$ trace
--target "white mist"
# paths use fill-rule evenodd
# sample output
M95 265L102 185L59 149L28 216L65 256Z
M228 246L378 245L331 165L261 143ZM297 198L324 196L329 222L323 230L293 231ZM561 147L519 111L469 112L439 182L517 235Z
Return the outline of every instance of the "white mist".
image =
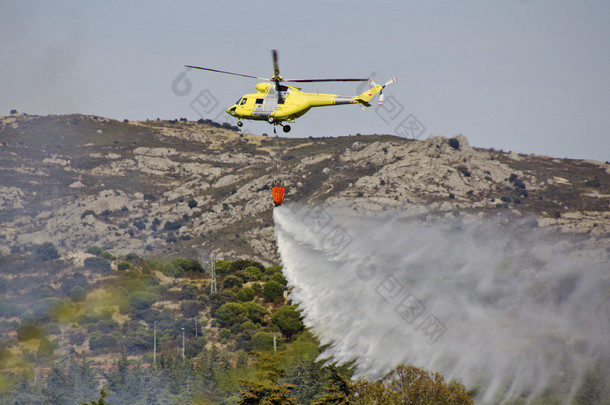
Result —
M578 389L583 373L597 361L607 361L610 350L610 286L608 265L577 257L568 240L557 239L536 228L532 219L515 224L505 219L456 219L430 220L425 212L393 212L369 216L359 215L345 208L312 206L285 205L274 210L275 232L285 274L292 289L291 298L302 309L306 325L329 347L321 356L342 363L356 360L357 376L375 379L381 377L399 363L411 364L441 373L448 379L456 379L468 387L479 387L478 400L486 403L521 395L531 398L553 385L561 384L563 393L571 396Z

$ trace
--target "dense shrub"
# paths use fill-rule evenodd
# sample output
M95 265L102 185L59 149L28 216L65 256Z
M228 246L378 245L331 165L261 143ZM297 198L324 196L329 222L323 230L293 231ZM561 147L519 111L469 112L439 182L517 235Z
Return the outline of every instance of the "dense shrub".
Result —
M226 289L230 289L234 287L236 287L241 288L243 283L242 279L237 276L231 275L227 277L226 278L223 283L223 288Z
M180 221L167 221L164 226L164 230L169 231L173 230L177 230L181 228L182 226L182 222Z
M38 301L34 304L32 309L32 313L35 319L39 321L49 321L55 319L59 316L62 306L65 304L63 300L55 297L48 297L50 298L45 298Z
M185 318L193 318L197 316L199 312L203 310L203 305L200 301L196 300L187 300L181 302L180 306L182 313Z
M122 262L118 263L117 268L119 271L124 271L130 269L131 265L128 261L120 261Z
M70 299L74 302L81 302L85 301L87 295L87 291L82 287L77 285L77 286L72 287L69 294Z
M266 300L271 301L277 298L282 298L284 293L284 287L278 282L274 280L271 280L264 284L263 291L263 296Z
M252 336L252 350L263 351L273 351L273 342L275 333L267 332L258 332ZM283 342L283 338L280 336L276 336L276 346Z
M296 334L302 331L304 327L300 314L297 310L295 304L290 306L285 306L281 308L272 315L271 319L274 324L279 327L280 331L288 338L290 338Z
M216 318L222 326L226 327L230 327L236 324L240 324L244 322L248 319L248 310L242 305L238 303L233 302L229 302L221 306L215 313Z
M269 314L269 311L263 306L254 302L245 302L241 304L247 311L247 315L248 319L254 323L258 323L258 324L262 323L264 317Z
M226 260L217 260L215 264L215 270L218 275L223 276L227 275L231 273L231 262Z
M65 278L61 285L61 290L64 295L68 295L74 286L79 286L85 289L87 288L88 284L86 276L82 272L77 272Z
M260 268L253 266L248 266L244 271L252 276L251 279L254 280L261 280L263 273Z
M108 272L111 270L111 266L109 262L105 259L100 257L89 257L84 260L84 266L89 269L101 272Z
M262 271L260 272L265 272L265 267L260 263L256 261L252 260L245 259L241 259L236 261L231 264L231 272L236 272L241 270L245 270L246 268L251 267L251 266L256 267Z
M157 298L155 294L149 292L143 291L137 291L133 292L129 298L129 305L133 308L137 310L144 310L149 308L156 302Z
M98 332L91 335L89 339L89 346L90 350L95 351L106 352L116 350L118 347L118 343L115 337L111 335L107 335L101 334Z
M42 244L36 244L32 246L32 251L35 261L47 261L56 259L60 257L59 253L55 246L50 242L46 242Z
M185 272L191 271L198 272L203 272L203 269L201 265L198 261L182 258L177 258L171 261L171 263L175 266L180 268Z
M91 246L86 249L86 253L92 254L96 256L99 256L103 253L103 249L101 247L94 245Z
M236 295L238 300L244 302L248 301L252 301L255 295L255 293L253 289L249 287L245 287L238 291Z
M272 275L269 280L272 281L276 281L284 286L288 285L287 284L287 280L282 273L277 272Z

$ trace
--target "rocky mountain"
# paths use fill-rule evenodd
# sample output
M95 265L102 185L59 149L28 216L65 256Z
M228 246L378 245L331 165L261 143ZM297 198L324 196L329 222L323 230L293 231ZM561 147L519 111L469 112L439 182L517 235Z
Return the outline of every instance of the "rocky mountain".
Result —
M322 203L346 205L365 212L417 206L431 216L505 215L509 218L532 216L531 225L583 236L607 257L610 238L610 163L528 155L471 147L464 136L437 136L421 141L386 135L293 138L241 133L235 128L210 121L189 122L184 120L123 122L101 117L80 115L38 116L15 113L0 118L0 253L4 253L51 241L66 258L95 244L118 256L133 252L142 255L199 257L201 249L219 249L230 260L248 256L267 264L278 260L274 241L270 185L274 176L282 179L287 187L285 203Z

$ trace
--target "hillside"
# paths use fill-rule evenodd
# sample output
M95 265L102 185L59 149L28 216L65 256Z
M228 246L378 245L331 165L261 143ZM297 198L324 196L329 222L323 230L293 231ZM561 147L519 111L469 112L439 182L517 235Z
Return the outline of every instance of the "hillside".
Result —
M0 393L10 400L39 403L76 403L96 397L101 383L115 391L108 399L114 403L221 403L235 404L246 379L261 381L257 376L265 366L285 373L280 382L295 385L291 392L299 403L310 403L352 372L346 367L334 372L315 360L324 349L303 324L297 308L285 297L288 282L282 272L274 234L270 185L278 170L287 187L286 204L328 204L351 207L362 213L408 208L420 213L420 219L497 216L523 224L570 235L569 241L580 243L579 253L594 254L598 262L607 262L610 251L610 164L472 148L464 136L436 137L421 141L383 135L291 139L240 133L236 128L211 122L163 121L121 122L101 117L78 115L44 117L14 114L0 119ZM210 263L204 255L215 252L219 291L211 292ZM582 394L603 396L607 391L585 388ZM378 390L361 381L349 389ZM247 355L254 349L270 355L272 359ZM464 403L471 401L462 389Z
M276 172L276 140L272 137L248 134L211 122L163 121L121 122L101 117L77 115L40 117L17 113L0 118L0 252L6 254L34 244L53 242L65 256L96 244L118 256L133 252L145 256L198 258L201 249L221 249L226 260L249 257L270 265L278 262L273 234L270 183ZM610 164L473 148L463 135L447 138L439 136L420 141L384 135L327 138L279 138L280 176L287 185L286 202L300 203L323 202L374 211L404 207L422 207L434 215L486 214L529 215L536 217L537 225L588 236L604 245L610 233Z

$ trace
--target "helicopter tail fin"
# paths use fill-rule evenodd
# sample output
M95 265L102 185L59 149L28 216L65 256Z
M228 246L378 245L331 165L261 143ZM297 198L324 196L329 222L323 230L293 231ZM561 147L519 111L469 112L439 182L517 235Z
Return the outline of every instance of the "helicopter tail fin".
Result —
M378 101L378 105L382 105L384 100L382 90L388 85L396 82L398 80L394 77L383 85L376 84L372 79L369 79L369 84L373 85L374 87L362 93L354 98L354 101L359 103L364 106L369 107L372 105L369 102L378 94L381 94Z

